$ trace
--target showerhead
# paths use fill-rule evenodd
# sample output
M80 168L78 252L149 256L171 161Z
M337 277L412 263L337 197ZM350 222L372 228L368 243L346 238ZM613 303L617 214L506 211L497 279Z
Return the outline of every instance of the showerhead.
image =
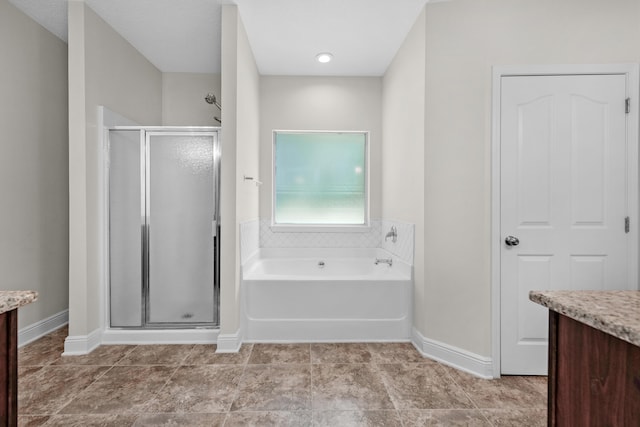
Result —
M216 97L213 93L209 93L204 97L205 101L209 104L215 105L217 108L221 110L221 106L217 101Z
M216 102L216 97L214 94L210 93L208 93L204 98L207 103L211 104L215 104Z

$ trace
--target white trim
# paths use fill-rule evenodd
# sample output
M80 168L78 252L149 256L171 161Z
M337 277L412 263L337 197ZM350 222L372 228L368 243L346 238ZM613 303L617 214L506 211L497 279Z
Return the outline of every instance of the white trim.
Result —
M239 353L242 343L241 335L242 336L240 329L232 334L218 334L216 353Z
M279 343L337 342L405 342L410 341L411 313L407 312L397 318L383 319L291 319L282 318L255 319L245 316L246 334L245 338L247 342ZM400 291L405 294L404 290Z
M417 329L413 328L412 333L412 343L423 356L437 361L457 369L471 374L484 379L490 379L495 377L492 369L493 363L491 358L478 355L462 349L434 340L424 337Z
M273 218L270 227L271 231L275 233L285 232L290 233L367 233L372 231L371 220L368 224L360 225L338 225L334 226L328 225L304 225L282 224L273 224Z
M299 339L247 339L243 340L243 343L262 344L318 344L355 343L413 343L412 339L408 338L388 338L390 339L383 338L363 339L359 338L347 339L307 339L301 338Z
M501 104L500 100L501 88L501 79L507 70L500 67L494 67L492 85L492 144L491 167L491 229L490 233L491 239L491 320L492 351L493 361L493 371L496 378L500 377L500 354L501 350L500 333L500 307L501 239L500 190L501 174L500 151L500 118Z
M630 112L627 115L627 145L628 151L627 156L629 160L628 169L628 201L636 199L636 203L628 206L628 215L631 219L630 235L636 239L630 239L629 257L632 261L629 264L629 281L636 284L636 289L640 290L639 275L640 223L640 180L640 154L638 144L640 141L639 129L640 123L640 64L631 64L626 74L627 80L627 97L631 98ZM630 242L636 241L636 245Z
M108 345L117 344L216 344L219 334L219 329L160 329L156 330L152 329L106 329L102 335L102 344Z
M494 83L498 77L498 82L501 77L510 76L533 76L556 75L604 75L615 74L634 75L638 70L638 63L622 63L618 64L573 64L539 65L520 65L494 66L493 71ZM496 86L494 84L494 95Z
M97 120L98 162L98 187L101 193L98 199L98 225L102 232L98 234L98 246L99 250L98 255L99 283L98 301L100 325L103 329L105 325L104 320L106 315L106 311L105 307L109 280L108 271L109 238L108 231L109 227L108 223L109 219L108 210L109 197L108 170L108 132L106 122L110 121L113 112L102 106L98 106Z
M69 310L65 310L63 311L25 327L18 331L18 347L21 347L30 343L68 324Z
M115 121L113 125L106 124L109 129L118 130L132 130L161 131L178 132L183 135L186 132L192 132L196 134L199 134L203 132L208 132L217 133L223 129L219 126L151 126L139 125L121 116L117 115L117 113L111 113L120 118L117 120L124 120L135 124L127 125L118 125Z
M87 335L73 336L69 336L65 339L63 356L76 355L86 355L95 349L100 346L102 333L98 328Z
M566 75L624 74L627 79L627 96L632 98L630 113L627 117L627 125L628 157L629 161L628 168L628 200L638 199L639 184L638 165L638 127L640 96L640 66L635 63L620 64L547 65L494 66L492 81L492 144L491 167L491 310L492 319L491 323L492 343L493 375L498 378L501 372L500 366L500 274L501 270L500 259L501 242L500 193L501 168L500 159L500 144L501 78L505 76ZM636 238L629 241L637 244L630 243L629 253L631 261L629 265L629 277L631 283L638 283L638 229L640 225L639 208L637 204L628 206L628 213L632 221L631 231Z

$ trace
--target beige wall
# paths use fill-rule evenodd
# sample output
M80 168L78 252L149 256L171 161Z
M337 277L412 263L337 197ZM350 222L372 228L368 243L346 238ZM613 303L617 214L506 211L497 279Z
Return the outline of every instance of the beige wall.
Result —
M382 79L377 77L288 77L262 76L261 80L260 93L260 109L261 113L260 130L260 179L265 184L260 187L260 218L271 218L272 208L272 130L362 130L370 132L370 214L373 219L381 218L381 191L382 109Z
M489 140L484 138L490 122L490 107L491 67L485 63L486 45L486 4L464 0L426 6L426 65L425 208L425 291L423 323L418 327L425 337L484 356L491 356L489 218L490 199ZM436 16L447 9L454 15L443 19L455 19L453 25L459 31L467 25L463 35L456 33L453 40L446 41L433 39L450 37L451 30Z
M141 125L156 125L162 122L162 75L156 68L82 2L70 1L69 6L69 128L70 232L70 276L69 283L70 335L85 335L99 328L102 314L101 299L101 282L104 278L104 260L103 187L97 124L97 106L102 105Z
M238 44L237 95L236 115L237 119L236 126L236 152L237 160L236 177L238 186L237 190L236 231L239 231L239 224L246 221L257 219L259 215L259 198L258 189L253 183L244 181L243 175L260 177L259 156L259 130L261 113L260 104L260 78L248 38L241 19L239 18Z
M162 125L169 126L219 126L220 124L214 120L214 115L221 119L221 111L213 105L206 103L204 99L208 93L213 93L221 104L221 76L217 74L187 73L162 73Z
M222 14L222 90L223 120L221 182L221 286L221 335L234 334L239 331L240 298L239 300L240 273L239 224L244 221L258 218L258 194L256 188L243 180L243 174L258 173L258 132L260 112L259 107L259 75L243 24L236 5L223 5Z
M29 289L38 291L39 298L37 302L20 309L19 328L30 325L68 309L68 215L67 46L59 39L29 18L5 0L0 0L0 49L2 53L0 71L0 189L1 200L0 217L0 290L16 290Z
M424 10L418 18L385 74L383 82L382 115L383 119L382 170L382 218L399 220L415 224L414 306L414 325L418 326L424 324L424 241L424 215L425 195L424 172L425 94L425 16Z
M416 325L425 336L485 356L491 356L490 210L491 142L491 69L495 65L640 62L640 3L636 0L616 0L605 2L594 0L542 0L533 2L522 0L456 0L426 5L426 58L425 212L425 291L423 324Z

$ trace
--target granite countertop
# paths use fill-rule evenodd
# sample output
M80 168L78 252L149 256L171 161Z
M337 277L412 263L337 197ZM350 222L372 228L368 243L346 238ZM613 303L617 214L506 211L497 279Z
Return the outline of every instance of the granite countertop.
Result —
M561 314L640 347L640 291L627 291L531 291L529 296L531 300Z
M0 291L0 314L13 310L32 302L36 300L38 295L36 291L30 291Z

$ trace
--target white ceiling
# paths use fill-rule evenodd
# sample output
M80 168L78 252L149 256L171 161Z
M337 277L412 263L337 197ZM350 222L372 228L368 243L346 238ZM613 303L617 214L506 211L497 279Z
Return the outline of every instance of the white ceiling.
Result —
M384 73L427 0L85 0L89 6L156 66L162 72L220 73L221 3L234 3L238 5L260 73L266 75L311 75L380 76ZM67 41L67 0L8 0L61 39ZM315 61L315 54L328 51L335 56L330 64L320 64Z

